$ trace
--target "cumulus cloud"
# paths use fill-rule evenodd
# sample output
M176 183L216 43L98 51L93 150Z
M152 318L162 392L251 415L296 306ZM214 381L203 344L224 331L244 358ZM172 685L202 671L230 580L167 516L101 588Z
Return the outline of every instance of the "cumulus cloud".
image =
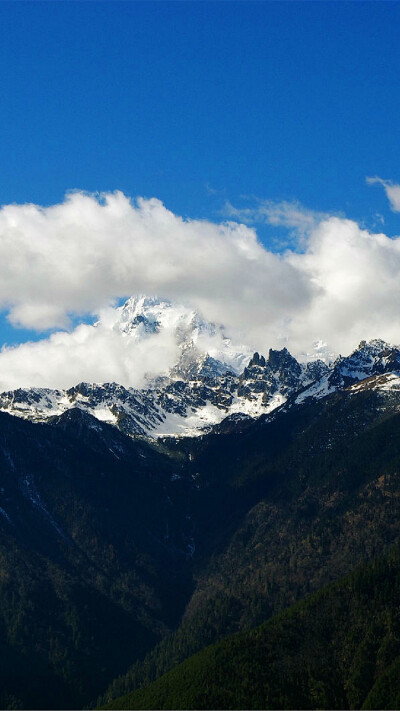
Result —
M231 223L219 225L204 221L184 220L166 209L158 199L140 199L133 203L119 191L96 198L82 193L71 193L63 204L45 208L32 205L7 205L0 210L0 308L8 309L10 320L14 325L42 329L68 325L69 315L94 312L118 299L139 292L166 294L172 298L190 298L216 316L224 314L228 299L243 311L252 305L257 309L257 298L270 299L276 293L282 312L294 304L301 284L292 289L283 286L283 282L296 284L296 275L291 267L263 249L254 231L241 224Z
M313 298L306 308L301 308L303 323L297 315L291 322L289 335L298 348L305 334L314 334L331 344L335 351L345 354L355 347L360 340L381 337L393 343L400 343L400 238L392 239L383 234L373 234L361 229L354 221L332 217L320 223L310 234L307 250L304 254L287 254L286 259L301 273L313 290Z
M151 339L133 344L117 330L113 329L108 322L110 318L109 314L94 325L81 324L70 333L58 332L38 342L29 342L13 348L4 348L0 353L0 387L1 391L31 386L56 388L67 388L80 382L116 382L127 387L132 386L139 387L144 384L145 376L154 376L174 365L178 357L178 348L172 332L166 331L154 335Z
M391 208L394 212L400 212L400 185L393 183L392 181L384 180L376 176L377 177L367 177L366 180L368 184L379 184L383 186L387 197L389 201Z
M260 243L253 228L232 221L224 224L183 219L167 210L158 199L131 201L120 192L97 197L74 192L61 205L45 208L29 205L8 205L0 210L0 305L9 311L11 322L29 327L44 328L67 325L70 315L100 313L99 326L82 325L70 332L58 332L41 341L3 349L0 355L0 385L2 389L26 385L66 386L84 379L97 382L113 380L127 384L139 385L145 370L156 373L174 362L177 347L167 333L132 347L110 325L113 321L112 301L139 292L153 294L190 304L210 320L224 324L232 337L245 341L261 352L286 345L296 356L308 351L317 338L327 342L334 352L347 353L363 339L380 337L395 343L400 341L400 240L362 230L355 222L338 217L320 216L298 226L300 233L307 232L303 251L289 250L283 254L273 254Z

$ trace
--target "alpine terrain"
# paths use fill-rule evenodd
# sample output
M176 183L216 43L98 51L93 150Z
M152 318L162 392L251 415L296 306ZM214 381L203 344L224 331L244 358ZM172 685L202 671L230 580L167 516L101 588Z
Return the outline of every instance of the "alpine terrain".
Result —
M223 327L204 321L198 313L186 307L155 298L132 297L118 311L118 317L109 327L122 333L128 353L145 339L156 339L159 334L170 334L176 353L176 362L167 372L156 377L148 376L143 388L137 389L116 383L80 383L66 390L38 388L21 389L0 393L0 410L37 422L44 422L73 408L77 408L92 415L97 419L115 426L126 434L152 437L201 434L228 417L233 419L254 418L273 411L285 403L301 402L310 397L318 399L338 389L355 384L369 376L383 375L375 386L394 389L397 382L396 369L400 369L400 350L380 340L362 342L357 350L347 358L340 357L332 362L315 358L300 364L285 348L279 351L269 350L267 357L254 353L245 346L236 345L225 335Z
M79 383L67 389L26 388L0 393L0 696L1 708L167 708L171 709L316 708L397 708L399 703L400 656L400 349L379 339L361 343L351 355L332 358L328 355L299 363L286 349L260 354L230 340L221 326L210 324L190 308L154 298L131 297L110 325L126 342L126 383ZM140 387L131 387L129 353L147 338L170 343L170 364L164 373L149 372Z

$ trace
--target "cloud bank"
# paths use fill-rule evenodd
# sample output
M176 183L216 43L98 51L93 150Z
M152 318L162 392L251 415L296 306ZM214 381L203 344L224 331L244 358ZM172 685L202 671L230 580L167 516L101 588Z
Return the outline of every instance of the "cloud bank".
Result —
M137 293L155 294L195 306L207 319L224 324L232 336L265 353L269 347L287 347L297 356L310 350L313 340L324 340L334 352L348 353L360 340L378 337L400 343L400 240L363 230L352 220L306 212L302 220L300 206L295 205L303 251L289 250L283 255L269 252L257 238L254 228L235 222L217 224L207 221L185 220L167 210L158 199L132 201L119 192L96 197L80 193L70 193L62 204L44 208L33 205L7 205L0 210L0 308L7 310L12 324L38 329L68 327L70 315L101 314L98 327L82 325L70 332L59 332L39 342L0 351L0 389L30 385L67 386L82 380L98 381L113 380L134 385L140 384L144 359L153 370L162 370L175 358L174 344L166 341L127 353L125 341L110 328L110 306L118 299ZM290 221L287 203L270 218Z
M54 333L47 339L37 342L29 342L13 348L4 348L0 354L0 391L32 386L60 389L67 388L80 382L116 382L125 386L141 387L144 383L145 376L155 376L173 366L178 358L178 348L171 332L166 331L140 343L132 344L117 331L113 330L104 319L95 326L82 324L70 333L62 332Z
M155 293L175 299L189 299L216 318L223 317L227 311L238 311L239 323L252 305L262 314L264 307L257 306L259 299L276 301L274 311L282 315L295 304L302 287L301 279L293 267L266 251L258 241L255 232L244 225L233 223L219 225L204 221L186 221L170 212L156 199L131 201L120 192L97 198L80 193L71 193L63 204L45 208L29 205L8 205L0 210L0 308L8 309L11 323L30 328L43 329L67 325L70 314L99 313L100 309L118 299L138 292Z

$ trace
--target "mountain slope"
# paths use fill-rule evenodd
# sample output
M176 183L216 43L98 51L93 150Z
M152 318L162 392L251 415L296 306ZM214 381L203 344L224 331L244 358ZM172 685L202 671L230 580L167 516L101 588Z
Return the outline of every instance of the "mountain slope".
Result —
M381 548L399 537L400 463L399 390L375 386L383 374L319 400L311 398L253 422L241 420L206 436L151 442L131 438L76 407L42 424L33 424L0 412L0 553L2 561L0 585L0 642L7 664L2 671L3 706L48 707L81 706L93 698L115 677L135 662L128 675L112 685L108 698L158 675L197 650L227 634L252 627L313 590L349 571L356 562L372 558Z
M156 647L143 662L133 666L125 677L115 681L105 696L103 702L152 680L198 650L228 634L251 628L311 592L351 571L357 563L370 560L400 536L400 435L399 394L372 389L334 394L320 401L308 400L302 405L282 411L271 421L262 419L244 429L180 442L189 451L198 494L194 502L195 574L196 586L179 628Z
M0 644L3 662L0 671L1 704L3 708L78 708L85 704L132 661L143 655L170 629L175 626L191 590L192 527L188 505L188 485L179 475L181 463L144 442L136 442L79 410L71 410L49 425L33 424L0 412Z
M285 709L332 708L392 709L400 707L400 653L400 558L398 549L360 568L347 578L327 587L252 631L235 635L201 651L149 686L119 699L105 707L112 709Z
M66 391L19 390L1 395L2 407L20 417L0 413L0 643L8 663L1 678L4 706L52 707L82 705L98 695L119 674L103 697L105 701L152 680L193 653L231 633L249 629L376 555L400 537L400 352L381 341L364 342L349 358L340 358L331 366L318 361L300 365L286 349L269 352L268 359L255 352L242 371L237 370L241 355L215 330L184 309L180 316L171 305L131 303L119 325L128 340L156 336L170 319L179 344L178 359L168 372L139 391L116 384L90 385L83 383ZM205 353L199 349L203 338L219 345ZM186 437L163 437L168 430Z

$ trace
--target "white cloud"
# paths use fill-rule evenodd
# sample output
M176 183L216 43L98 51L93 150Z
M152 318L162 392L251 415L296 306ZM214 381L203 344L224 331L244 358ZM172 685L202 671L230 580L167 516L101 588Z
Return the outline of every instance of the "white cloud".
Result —
M297 201L285 201L257 200L256 207L236 208L227 200L223 210L225 216L234 218L242 221L247 224L266 223L275 226L280 226L295 230L297 235L305 236L319 222L329 216L327 214L311 210L306 208Z
M186 221L168 211L158 200L139 200L133 204L121 193L105 195L100 199L74 192L63 204L48 208L25 205L9 205L0 210L0 305L9 309L12 322L40 328L67 324L69 314L99 313L115 299L139 292L153 294L192 304L209 320L224 323L233 336L245 340L261 352L285 345L296 355L310 350L310 343L321 338L336 352L348 353L362 339L381 337L392 342L400 342L400 240L362 230L355 222L334 216L309 223L307 240L302 254L291 250L280 256L265 249L252 228L232 222L220 225L204 221ZM166 333L133 349L109 326L114 317L110 311L102 314L99 327L81 325L70 333L61 331L37 343L27 344L0 352L0 385L2 389L31 384L55 386L71 385L81 380L108 381L139 385L145 371L164 370L176 357L175 344Z
M0 308L7 308L12 324L41 329L67 325L69 314L98 313L99 309L119 298L139 292L158 293L179 299L189 297L197 304L210 309L216 315L223 312L228 299L247 309L258 295L267 300L280 291L282 311L295 301L297 295L281 285L292 268L264 250L252 229L236 223L219 225L204 221L186 221L170 212L156 199L139 199L135 205L121 193L103 195L101 199L80 193L71 193L63 204L41 209L34 205L9 205L0 209ZM263 283L266 270L269 275L268 283ZM290 281L296 281L296 274L291 274Z
M319 225L311 232L306 254L287 254L287 260L303 274L314 292L311 302L303 311L303 322L297 317L292 321L290 331L294 343L299 344L306 333L327 341L337 352L348 353L360 340L381 337L393 343L400 342L400 238L392 239L383 234L372 234L362 229L353 221L337 218L330 218Z
M174 366L178 355L178 350L172 332L165 331L133 346L131 342L122 336L120 332L113 330L105 318L95 326L82 324L70 333L62 332L54 333L47 339L37 342L26 343L16 347L3 349L0 354L0 391L34 385L38 387L67 388L82 381L91 382L117 382L127 387L132 386L140 387L143 383L145 375L158 375L160 370Z
M387 197L389 201L391 208L394 212L400 212L400 185L393 183L392 181L384 180L378 177L367 177L366 182L371 185L374 184L379 184L383 186Z

